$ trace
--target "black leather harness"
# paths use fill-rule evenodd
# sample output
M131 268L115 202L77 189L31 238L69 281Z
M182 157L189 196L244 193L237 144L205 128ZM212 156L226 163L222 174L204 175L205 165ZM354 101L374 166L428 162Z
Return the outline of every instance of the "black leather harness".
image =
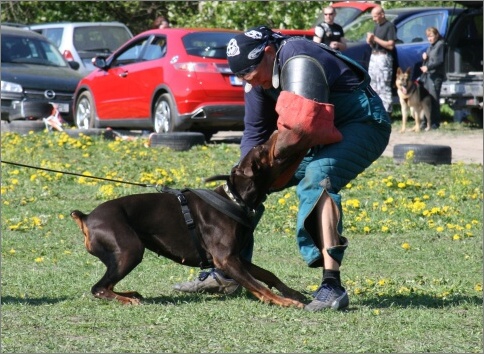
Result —
M174 194L180 203L183 216L201 259L200 268L202 269L214 267L213 262L208 260L207 254L201 244L200 239L197 234L194 220L191 214L186 197L183 193L189 191L193 193L211 206L244 226L253 230L253 226L251 220L255 212L243 204L238 203L229 195L230 191L229 187L223 189L231 199L229 200L212 190L202 189L194 189L186 188L182 190L173 189L165 186L163 186L161 192Z

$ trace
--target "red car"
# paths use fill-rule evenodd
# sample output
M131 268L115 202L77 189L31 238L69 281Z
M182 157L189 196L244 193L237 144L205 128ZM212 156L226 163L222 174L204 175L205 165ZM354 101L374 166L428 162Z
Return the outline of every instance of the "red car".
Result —
M215 29L193 29L170 28L150 30L142 33L128 41L107 58L100 56L94 58L93 62L96 69L80 81L75 93L74 102L74 115L75 123L79 129L108 127L130 129L150 129L158 133L180 131L196 131L204 133L207 138L221 130L243 130L244 100L242 81L235 76L229 68L226 56L226 46L230 40L238 31Z

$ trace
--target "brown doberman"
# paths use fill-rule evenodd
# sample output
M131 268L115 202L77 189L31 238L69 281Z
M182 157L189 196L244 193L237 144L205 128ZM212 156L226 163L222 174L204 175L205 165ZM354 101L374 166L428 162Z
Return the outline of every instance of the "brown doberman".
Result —
M227 183L212 190L202 189L198 190L188 189L182 191L139 194L130 195L102 203L87 216L76 209L70 214L85 235L85 245L89 253L99 258L107 267L106 273L91 289L93 296L103 299L115 299L125 304L138 304L142 298L138 292L115 292L114 287L141 262L146 248L183 265L195 267L207 262L227 274L262 301L282 306L294 306L303 309L305 297L299 292L287 286L271 272L241 258L240 252L253 235L253 227L250 220L254 209L263 201L274 182L294 161L287 159L283 161L274 158L273 152L277 131L266 143L255 147L231 170L230 175L214 176L206 181L225 179ZM283 295L280 296L271 291L273 286ZM269 289L257 281L267 284Z

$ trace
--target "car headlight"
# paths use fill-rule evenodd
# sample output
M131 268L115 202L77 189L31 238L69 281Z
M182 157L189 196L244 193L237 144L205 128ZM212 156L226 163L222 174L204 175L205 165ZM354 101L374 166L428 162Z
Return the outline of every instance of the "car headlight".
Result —
M2 80L1 83L1 90L2 92L17 93L22 93L23 91L23 89L21 85L14 83Z

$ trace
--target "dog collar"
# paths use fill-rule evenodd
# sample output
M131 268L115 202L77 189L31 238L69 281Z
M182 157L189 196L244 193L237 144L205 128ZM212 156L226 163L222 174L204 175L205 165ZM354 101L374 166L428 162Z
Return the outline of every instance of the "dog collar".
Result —
M235 203L241 207L245 209L246 205L243 201L236 197L235 196L230 190L230 189L227 183L226 182L223 186L223 188L228 197Z
M240 207L246 210L249 216L253 216L255 214L255 210L247 206L244 201L239 198L236 197L231 191L227 183L226 182L223 186L224 191L227 195L231 201L232 201Z

